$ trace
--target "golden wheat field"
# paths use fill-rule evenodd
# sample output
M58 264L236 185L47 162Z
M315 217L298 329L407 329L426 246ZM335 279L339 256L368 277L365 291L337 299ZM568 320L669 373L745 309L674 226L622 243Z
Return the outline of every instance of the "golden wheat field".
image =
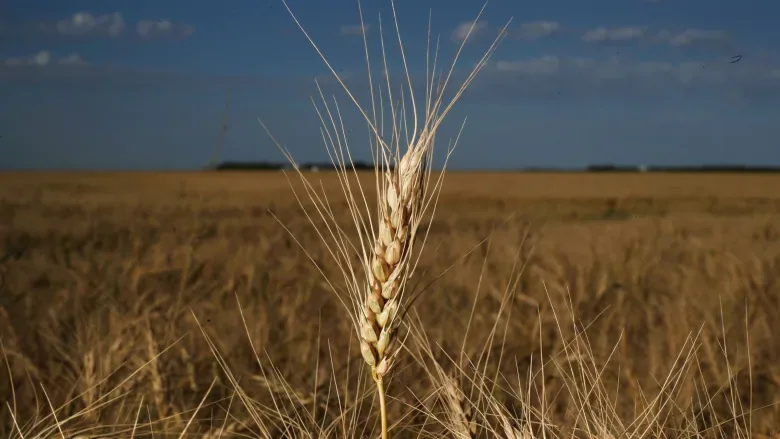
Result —
M780 227L780 175L448 173L432 220L422 226L426 243L413 281L421 293L408 320L415 324L388 388L393 437L458 437L431 364L447 375L460 368L464 410L473 418L476 437L493 437L487 424L513 422L502 431L530 431L534 437L652 438L739 437L775 434L780 428ZM0 175L0 332L2 346L0 436L9 438L98 437L375 437L375 403L350 320L325 278L337 286L341 278L323 244L303 214L290 186L302 191L297 176L281 173L192 173L7 173ZM306 177L327 194L335 216L349 231L351 222L336 175L324 171ZM366 190L374 187L371 173L362 176Z

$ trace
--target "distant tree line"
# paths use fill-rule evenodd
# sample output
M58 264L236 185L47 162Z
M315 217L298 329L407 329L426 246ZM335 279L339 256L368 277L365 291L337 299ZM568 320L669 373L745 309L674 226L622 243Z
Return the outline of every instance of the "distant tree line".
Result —
M761 166L718 164L695 166L620 166L608 164L597 164L586 167L586 172L669 172L692 173L757 173L780 172L780 166Z
M264 162L221 162L211 169L218 171L267 171L289 169L293 167L288 163ZM298 165L301 170L312 171L329 171L336 170L332 162L307 162ZM374 170L374 165L360 161L356 161L351 165L347 165L350 169L353 165L356 170Z
M563 168L541 167L520 168L516 171L527 172L562 172L619 173L662 172L698 173L766 173L780 172L780 166L719 165L683 166L651 166L637 165L631 166L607 164L594 164L584 168ZM266 162L247 162L230 161L220 163L210 169L218 171L274 171L293 168L288 163ZM336 170L332 162L309 162L298 165L302 171L331 171ZM353 166L357 170L374 170L373 164L359 161L355 161Z

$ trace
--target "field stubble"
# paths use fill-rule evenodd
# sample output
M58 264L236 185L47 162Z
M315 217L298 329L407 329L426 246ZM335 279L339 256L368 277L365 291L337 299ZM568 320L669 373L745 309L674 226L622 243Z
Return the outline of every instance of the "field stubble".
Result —
M0 436L14 437L10 413L34 436L59 434L51 420L32 425L49 414L49 398L69 436L81 432L124 436L158 434L181 430L214 383L188 432L208 436L223 424L234 389L212 351L195 317L260 413L276 411L301 420L303 407L315 421L338 426L344 409L351 420L375 422L354 384L365 375L350 320L332 317L345 313L320 273L273 215L286 225L325 273L339 279L321 242L301 212L282 173L244 174L5 174L0 176L0 245L0 336L12 379L0 379L0 395L15 395L0 411ZM780 428L780 343L780 199L772 188L780 187L777 176L704 175L449 174L415 279L423 286L436 279L414 308L431 344L456 358L474 305L475 309L465 351L476 359L486 344L493 355L485 375L506 377L505 385L492 393L510 411L529 384L542 385L550 421L576 427L573 396L566 392L566 369L540 363L560 358L561 349L587 326L587 346L618 419L630 424L640 406L664 390L661 385L692 334L696 335L697 355L672 396L667 418L658 420L664 432L705 430L716 416L726 420L752 403L752 431L767 434ZM389 390L397 437L412 436L423 422L414 407L434 404L420 397L436 390L411 356L397 366L398 384ZM233 401L226 434L258 434L245 406ZM331 194L340 194L335 174L309 174ZM281 423L269 424L270 438L286 434ZM512 292L510 309L498 313L507 291ZM543 396L534 389L527 398L538 407ZM331 202L338 216L344 205L335 195ZM500 337L489 337L498 320ZM343 224L348 231L351 219L344 212Z

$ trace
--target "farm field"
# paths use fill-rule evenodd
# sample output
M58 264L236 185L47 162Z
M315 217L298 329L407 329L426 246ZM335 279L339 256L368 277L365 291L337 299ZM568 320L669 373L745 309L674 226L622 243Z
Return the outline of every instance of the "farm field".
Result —
M0 173L0 333L6 366L0 373L0 437L11 437L20 429L30 437L149 437L183 432L213 439L224 422L224 437L305 437L287 430L281 418L312 426L332 425L335 438L356 425L376 422L368 408L373 401L351 323L317 266L337 285L344 280L296 201L290 183L305 198L298 176L280 173ZM589 401L615 437L635 425L653 424L646 437L733 437L736 424L757 436L780 432L780 264L780 175L694 174L449 173L446 177L434 218L424 226L426 243L415 277L426 289L415 305L413 319L423 328L438 360L450 371L463 350L484 375L501 382L490 392L509 411L522 412L520 400L526 398L529 407L545 407L544 417L554 424L577 429L577 408ZM415 355L402 356L389 390L395 437L415 437L437 409L431 394L436 391ZM348 231L353 230L336 174L321 172L306 177L328 196L334 214ZM566 386L574 380L601 383L593 394L572 394ZM659 394L667 402L652 421L641 415ZM237 398L225 364L250 400ZM373 174L361 175L362 187L373 191ZM574 344L582 355L578 360L568 352ZM251 415L271 420L262 428ZM48 400L57 409L55 423Z

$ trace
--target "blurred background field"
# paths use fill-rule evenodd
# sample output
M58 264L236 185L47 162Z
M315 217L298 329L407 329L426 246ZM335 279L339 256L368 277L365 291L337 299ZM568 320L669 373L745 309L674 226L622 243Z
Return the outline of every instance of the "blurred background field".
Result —
M67 423L68 431L115 432L132 425L143 397L143 426L136 436L181 429L213 380L217 382L190 431L205 434L225 419L231 390L193 317L197 317L249 395L270 407L274 399L288 400L290 390L329 420L339 416L334 393L314 392L315 385L345 387L352 375L364 374L348 320L333 318L345 313L313 263L279 223L284 224L305 247L311 257L338 285L340 278L321 242L299 208L289 184L302 191L297 175L280 173L192 173L3 173L0 182L0 334L12 379L0 378L0 395L14 395L15 403L0 407L0 436L12 435L11 411L22 424L49 413L43 387L55 407L68 403L57 416L62 420L88 406L93 408ZM446 180L416 277L424 284L436 279L415 307L432 342L454 355L458 351L475 298L475 318L466 347L469 354L478 355L498 317L509 336L492 342L505 360L494 366L521 387L539 360L557 355L565 340L574 336L570 313L585 327L595 362L604 368L602 378L620 418L630 421L643 402L654 397L690 334L698 334L696 360L675 394L664 428L680 432L686 415L705 436L715 414L729 419L736 403L753 406L753 432L768 434L780 428L780 287L780 174L449 173ZM431 391L412 359L404 359L398 373L411 378L389 392L400 401L390 408L401 411L416 403L411 394ZM544 382L553 421L567 422L569 404L560 372L550 366L537 378ZM336 215L349 227L341 189L333 172L307 173L309 180L327 193ZM252 422L237 402L230 411L235 434L252 434ZM266 368L272 362L289 387L257 365L248 335ZM510 314L496 315L506 290L514 291ZM364 189L374 189L372 172L361 176ZM415 418L399 428L413 436ZM236 298L248 323L243 327ZM563 324L557 328L553 308Z

